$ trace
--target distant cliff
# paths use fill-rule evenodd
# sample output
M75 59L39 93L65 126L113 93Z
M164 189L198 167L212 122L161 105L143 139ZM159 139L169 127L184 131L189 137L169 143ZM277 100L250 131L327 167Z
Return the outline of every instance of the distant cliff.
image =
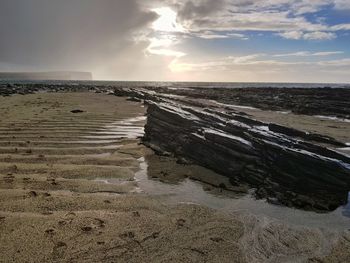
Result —
M0 72L0 79L11 80L92 80L92 73L88 72L81 72L68 71L64 72Z

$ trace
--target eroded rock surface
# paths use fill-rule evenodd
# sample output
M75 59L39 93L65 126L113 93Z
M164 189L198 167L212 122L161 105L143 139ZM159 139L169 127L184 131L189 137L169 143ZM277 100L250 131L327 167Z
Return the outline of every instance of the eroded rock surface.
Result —
M180 96L186 96L190 98L198 99L215 100L221 103L228 104L234 104L259 108L265 110L286 111L291 111L297 114L318 115L335 116L348 119L350 118L350 90L348 85L341 88L320 87L316 88L285 88L282 84L280 88L272 87L263 87L257 88L253 87L239 88L196 88L180 89L154 88L157 92L168 93Z
M167 103L149 103L148 112L148 122L145 129L146 134L144 141L153 148L173 153L177 156L183 156L229 177L233 184L247 183L256 188L256 196L260 198L267 198L271 201L307 209L326 210L333 210L342 204L346 203L350 186L350 158L324 147L312 144L306 138L302 139L297 136L291 136L281 128L278 133L270 130L269 125L261 123L256 123L240 118L240 122L234 119L236 115L219 113L212 110L204 110Z
M203 100L193 100L193 94L207 94L198 97L213 99L211 95L213 91L202 89L193 91L186 90L176 91L182 95L167 94L164 89L160 92L123 89L115 93L121 96L130 96L144 99L148 105L148 122L145 129L146 135L144 139L145 143L160 153L164 152L171 153L180 158L184 157L230 178L232 184L247 183L256 189L255 194L257 198L264 198L273 203L313 210L333 210L347 202L350 185L350 161L349 157L331 149L335 147L346 147L345 143L321 134L303 131L272 123L265 123L255 119L245 113L232 110L228 107L224 110L219 110ZM349 109L344 103L344 112ZM304 94L301 90L293 92ZM215 98L219 101L223 99L222 93L220 99ZM276 90L277 95L282 90Z

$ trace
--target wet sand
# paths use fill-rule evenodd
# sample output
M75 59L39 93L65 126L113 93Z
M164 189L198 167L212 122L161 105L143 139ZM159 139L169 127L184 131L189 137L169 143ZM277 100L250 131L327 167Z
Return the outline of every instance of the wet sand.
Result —
M238 200L247 194L247 187L232 187L226 178L199 166L178 164L170 158L156 156L152 151L140 144L140 136L143 132L145 108L141 104L117 97L91 93L45 93L33 95L17 96L0 99L0 262L346 262L350 257L350 234L345 225L339 229L299 225L246 211L227 209L220 200ZM181 199L181 188L185 195L193 191L193 196ZM199 200L191 197L200 193L204 196ZM182 187L183 182L189 182L187 190ZM77 109L84 111L75 114L70 111ZM210 198L214 198L216 203L209 203ZM169 192L163 190L170 186Z
M201 261L205 258L214 261L228 262L233 258L240 262L244 261L237 240L242 236L243 228L237 220L220 215L210 209L194 205L166 205L158 199L139 192L139 188L135 179L135 174L140 168L139 158L151 152L140 144L139 136L143 131L145 110L141 104L131 102L112 96L85 93L84 94L42 94L1 98L0 147L0 240L1 262L114 262ZM70 113L75 109L84 110L79 114ZM106 143L105 135L112 136ZM110 179L114 183L105 183Z

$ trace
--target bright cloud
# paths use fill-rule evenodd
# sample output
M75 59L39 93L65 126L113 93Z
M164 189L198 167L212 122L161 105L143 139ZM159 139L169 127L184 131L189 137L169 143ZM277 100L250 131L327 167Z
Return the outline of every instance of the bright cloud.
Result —
M299 57L318 56L327 56L343 54L345 52L341 51L328 51L316 52L304 51L300 51L298 52L290 53L278 54L272 55L275 57L290 57L294 56Z
M235 33L227 33L217 32L217 33L210 31L202 31L204 32L193 33L190 35L195 36L196 36L203 39L234 39L247 40L248 38L245 34Z
M331 32L326 32L317 31L313 32L305 33L303 36L304 39L309 40L331 40L337 37L336 34Z
M287 39L298 40L302 38L304 34L302 33L304 32L298 31L286 31L288 32L279 33L280 36Z
M300 31L289 31L277 34L284 38L294 40L301 40L299 39L308 40L331 40L336 38L337 36L335 33L331 32L325 32L319 31L309 32L305 33Z
M159 15L158 19L154 21L152 25L153 33L153 37L149 38L150 43L146 51L150 54L172 57L181 57L187 55L183 52L177 51L170 48L178 41L178 34L187 32L177 21L177 13L168 7L163 7L159 8L151 9Z
M152 27L155 31L172 32L185 32L185 30L182 26L182 25L177 22L177 13L168 7L164 7L160 8L151 9L160 16L159 17L156 21L153 22Z

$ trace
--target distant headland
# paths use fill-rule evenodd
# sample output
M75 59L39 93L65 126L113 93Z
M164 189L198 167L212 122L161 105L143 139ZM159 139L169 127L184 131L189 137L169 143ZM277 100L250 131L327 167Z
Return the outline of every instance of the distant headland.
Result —
M54 72L0 72L0 80L91 80L93 79L92 74L91 72L87 72L67 71L56 71Z

